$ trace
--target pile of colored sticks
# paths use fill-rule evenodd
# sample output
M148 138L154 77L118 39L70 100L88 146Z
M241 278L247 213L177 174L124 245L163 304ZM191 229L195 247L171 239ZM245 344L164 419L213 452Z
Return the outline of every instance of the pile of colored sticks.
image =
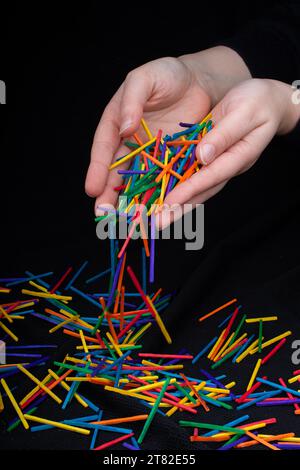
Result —
M141 119L141 125L149 140L143 144L138 134L134 133L135 142L128 141L124 143L133 151L116 160L111 166L111 170L123 164L131 164L129 169L116 170L122 177L123 183L119 186L114 188L120 195L116 211L104 205L97 208L103 214L95 218L96 222L105 221L114 225L122 217L127 217L130 230L118 254L119 258L123 255L135 231L139 229L145 248L146 256L150 258L150 266L149 281L154 283L155 216L161 209L167 195L173 190L176 185L181 184L200 170L201 166L196 159L196 147L204 135L212 129L213 125L210 113L199 123L193 124L180 122L179 124L184 130L177 132L171 136L167 135L162 138L162 130L158 131L157 136L153 136L145 120ZM143 215L150 218L150 223L145 227ZM146 230L150 224L150 237ZM149 248L148 238L152 240ZM113 218L117 215L117 221Z
M84 284L88 286L107 276L110 289L104 293L88 293L73 285L89 264L84 262L74 274L70 267L58 281L52 281L53 273L36 274L27 271L24 278L0 279L6 286L0 290L5 295L10 294L11 287L21 285L24 298L1 304L1 328L5 334L6 350L6 363L0 366L2 391L0 395L0 412L11 412L10 404L18 415L9 422L7 433L21 425L32 432L57 428L90 436L86 446L97 451L119 443L129 450L139 450L151 429L151 424L156 414L168 418L181 412L192 416L193 420L179 420L179 425L194 428L190 440L195 443L202 442L221 443L220 450L261 445L274 450L300 448L300 437L296 437L294 431L277 434L261 433L261 429L277 421L275 417L255 421L246 413L236 418L236 411L257 407L292 407L296 415L300 414L300 392L290 386L300 380L300 370L295 370L292 377L269 380L261 369L285 344L290 330L270 339L264 331L278 317L255 317L241 314L241 307L236 308L220 322L220 331L195 355L186 349L168 354L144 351L142 341L142 336L157 327L169 344L171 339L162 319L163 312L170 301L170 295L164 295L161 290L147 294L148 285L144 269L140 280L126 261L126 255L114 266L85 280ZM57 347L51 340L48 344L21 344L12 327L20 321L32 322L34 318L50 323L49 337L58 332L74 337L79 343L60 361L55 360L52 365L45 352ZM144 414L123 417L105 418L105 413L114 410L105 410L80 392L80 386L86 382L116 396L125 395L144 407ZM261 354L252 372L246 389L241 389L236 381L228 380L223 370L216 376L212 370L229 361L237 365L255 354ZM64 410L71 408L74 400L84 408L83 416L54 421L48 416L41 416L38 406L47 400L52 400ZM211 424L202 418L213 416L221 409L235 410L235 418L222 425ZM33 384L24 397L19 395L19 386L11 387L9 383L16 375L19 383L25 375ZM238 300L234 299L198 319L202 322L218 313L223 315ZM76 307L80 297L88 308L98 310L97 314L81 315ZM186 366L200 363L199 374L191 376L184 371ZM238 374L248 374L248 364L244 371L239 367ZM110 440L109 433L119 436ZM254 334L245 330L254 327ZM199 429L205 430L205 434L199 434ZM134 422L135 432L129 425ZM207 372L210 364L212 371ZM125 272L128 278L125 284ZM135 429L140 422L140 429Z
M271 410L285 408L296 420L300 412L300 392L292 386L300 380L300 370L294 370L291 377L266 377L266 363L281 354L292 331L285 331L273 337L269 332L278 316L255 316L243 313L235 298L199 318L200 322L223 316L214 336L194 354L188 345L182 345L183 350L167 352L148 352L142 342L143 336L157 330L171 349L172 340L164 321L172 297L159 289L153 292L154 266L154 247L152 237L150 251L147 238L143 238L140 269L134 269L126 262L129 236L121 248L116 240L110 239L110 265L104 271L91 275L87 260L74 271L71 266L57 279L53 272L38 274L27 271L21 277L0 279L0 296L8 301L0 301L0 376L0 412L9 420L7 434L16 428L39 432L55 428L83 435L88 449L101 450L117 445L132 450L139 450L153 429L153 420L175 418L180 414L179 426L192 428L191 442L209 442L221 450L259 445L275 450L300 448L300 438L291 432L261 434L261 429L278 421L274 416L258 420L243 412L244 408L249 412L267 407ZM196 145L212 127L209 115L200 124L180 123L185 130L176 134L162 138L162 131L154 138L143 120L144 129L150 140L144 144L136 134L137 145L127 142L134 150L111 166L132 160L131 170L121 170L125 183L116 189L128 198L129 202L126 207L118 205L118 214L127 213L139 224L139 214L133 208L136 202L144 204L151 215L163 202L167 193L199 169L195 156ZM34 330L33 323L42 321L50 325L49 339L59 335L73 338L74 344L60 360L51 358L51 351L58 348L53 339L45 344L26 344L23 335ZM103 394L109 394L116 399L121 395L129 398L144 413L124 416L114 416L114 409L106 410L101 405ZM54 421L39 406L50 400L55 402L67 416L63 419ZM220 410L233 411L234 418L224 424L212 424ZM96 390L99 402L95 403L82 388L87 383ZM245 388L240 378L249 377L249 358L257 358ZM238 371L235 380L230 379L225 368L229 365ZM78 406L85 408L80 416L71 411ZM18 326L21 320L24 324L21 341ZM24 397L24 377L29 385ZM104 292L95 286L106 285ZM109 212L98 219L111 217ZM188 372L198 367L196 374Z

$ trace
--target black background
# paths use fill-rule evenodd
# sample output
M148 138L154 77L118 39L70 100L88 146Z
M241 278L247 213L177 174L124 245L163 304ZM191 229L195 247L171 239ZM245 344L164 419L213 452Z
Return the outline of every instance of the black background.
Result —
M2 16L0 78L7 83L7 106L1 106L0 148L1 162L0 174L1 240L0 271L1 277L21 274L27 269L37 272L55 271L58 277L67 267L89 259L91 275L108 264L106 243L97 241L93 219L93 201L84 194L84 183L93 133L105 105L131 69L147 61L166 55L175 56L208 47L235 33L242 23L262 13L261 2L251 2L248 8L240 2L202 4L188 3L179 7L172 4L105 5L101 2L61 3L45 2L39 6L14 3ZM178 288L179 292L168 312L168 323L174 337L173 351L185 346L194 354L211 337L218 321L198 326L197 317L236 295L247 313L280 314L280 324L269 330L269 336L290 328L299 333L299 241L300 237L299 214L299 128L288 136L274 139L254 168L230 182L221 193L205 205L205 248L199 252L186 252L182 241L161 241L158 245L159 259L155 283L169 291ZM8 436L3 432L0 438L0 448L86 448L86 443L78 436L65 436L56 430L36 435L19 431ZM189 449L188 432L177 427L176 420L167 422L158 417L153 433L145 443L145 449ZM289 377L292 370L290 340L285 352L280 353L267 370L270 378ZM274 410L281 421L275 431L300 431L299 418L290 410ZM122 400L116 404L106 397L102 403L115 412L125 413ZM146 343L151 351L161 350L160 336L154 334ZM241 373L240 382L246 384L253 365L250 361ZM215 422L224 422L230 419L224 412L209 418ZM45 334L45 326L41 324L34 332L38 336ZM68 348L65 338L58 336L63 348ZM136 251L131 248L130 255L136 264ZM262 417L262 411L253 410L253 416ZM265 11L275 2L264 2ZM57 410L45 410L57 416Z

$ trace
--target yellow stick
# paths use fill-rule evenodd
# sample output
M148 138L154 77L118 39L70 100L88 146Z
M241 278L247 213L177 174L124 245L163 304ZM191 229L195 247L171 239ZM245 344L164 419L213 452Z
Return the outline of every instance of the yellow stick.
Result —
M231 394L229 393L231 392L227 389L225 389L210 387L203 387L203 391L204 390L217 393L221 393L225 395Z
M220 343L221 342L226 330L226 327L221 333L218 339L209 353L207 357L208 359L212 359L212 358Z
M141 328L135 335L131 337L131 342L134 343L135 343L140 336L153 325L150 322L148 323ZM122 346L121 344L120 346Z
M32 281L29 281L29 284L34 287L42 291L43 292L49 293L48 289L43 286L40 285Z
M108 331L106 334L106 335L108 338L111 344L119 356L121 357L123 354L119 346L120 345L117 345L114 341L113 337L112 336Z
M247 355L251 353L252 349L255 348L259 341L259 338L249 345L249 347L236 359L236 363L238 363L242 361Z
M259 358L255 366L252 374L250 379L246 390L249 391L252 386L256 377L262 361L261 358Z
M0 326L14 341L18 342L19 339L18 338L9 328L0 321Z
M222 353L221 357L224 357L231 348L231 351L234 347L235 346L246 337L247 337L247 333L244 333L244 334L240 336L237 340L232 343L229 348L228 348Z
M1 393L0 391L0 411L1 413L4 409L4 405Z
M158 325L160 329L168 344L172 344L172 340L161 318L155 307L152 302L149 296L146 296L147 299L152 309L155 314L155 317Z
M288 380L289 383L293 383L299 380L300 378L300 374L298 375L297 375L293 377Z
M19 402L20 406L21 406L33 396L40 388L39 386L36 386ZM51 379L51 375L49 374L41 381L44 385L45 384Z
M154 143L156 141L156 137L154 137L144 144L138 148L128 154L119 160L113 163L109 168L110 170L129 160L133 157L137 155L143 150L147 147Z
M279 318L276 316L272 316L268 317L264 317L248 318L246 319L246 323L253 323L263 321L263 322L268 321L275 321Z
M46 393L54 400L59 404L63 403L62 402L62 400L55 394L44 384L39 380L32 374L26 369L23 366L19 365L16 367L26 375L35 383Z
M165 382L161 381L163 382L154 382L156 383L146 385L130 390L130 392L133 391L131 392L137 393L153 389L162 387L163 386ZM170 382L170 384L172 384L176 382L176 379L171 379Z
M83 347L84 352L88 354L89 350L88 352L87 346L83 333L82 329L79 330L80 337Z
M22 289L22 293L36 297L48 298L60 300L72 300L72 297L68 296L63 296L54 294L39 292L31 291L26 289Z
M276 342L292 334L292 332L290 331L286 331L286 332L271 339L263 343L262 342L261 349L263 349L268 346L271 345ZM258 347L254 348L256 349L251 350L250 354L252 355L258 351Z
M67 324L72 322L74 320L72 319L68 319L58 324L54 327L49 330L50 335L52 333L53 333L59 329Z
M1 383L7 395L11 402L25 429L29 429L29 426L20 408L15 399L6 382L2 377L1 382Z
M24 416L30 421L37 422L43 424L45 424L60 428L65 430L72 431L82 434L87 435L89 435L91 431L83 428L73 426L58 422L42 418L36 416L30 415L25 414Z
M77 401L84 407L86 408L89 407L88 403L79 395L76 393L75 392L74 396ZM69 387L63 379L60 383L63 388L67 391L71 390L70 389L70 385ZM56 380L60 379L59 378L59 377L55 372L50 369L48 371L51 376ZM65 378L68 379L69 377Z
M215 363L218 359L226 349L228 345L233 337L235 333L234 331L229 337L225 343L215 356L213 360L214 360Z
M177 406L173 406L166 414L166 416L170 417L171 416L178 410L178 408ZM203 388L205 386L206 382L204 381L203 380L200 384L194 387L197 392ZM179 404L184 404L188 401L188 397L183 397L179 402ZM193 390L190 390L192 391L188 393L192 396L196 395L195 394Z
M143 118L142 117L141 122L142 126L147 135L149 139L149 140L153 139L153 136L147 124Z
M3 316L11 323L13 322L12 318L10 317L2 306L0 306L0 314L1 312Z
M181 364L174 364L176 365L171 365L159 366L163 368L163 370L182 369L183 367L183 365ZM146 366L156 366L158 365L150 361L146 360L142 360L142 364Z

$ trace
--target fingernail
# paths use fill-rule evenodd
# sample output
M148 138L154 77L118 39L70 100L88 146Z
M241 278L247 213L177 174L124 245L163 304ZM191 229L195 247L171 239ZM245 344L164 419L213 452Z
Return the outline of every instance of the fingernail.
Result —
M127 129L131 127L133 122L131 121L133 120L128 120L126 121L122 124L122 125L120 129L120 135L124 133Z
M205 144L202 146L200 146L200 154L201 160L203 164L208 164L212 162L214 160L215 156L215 146L211 144Z

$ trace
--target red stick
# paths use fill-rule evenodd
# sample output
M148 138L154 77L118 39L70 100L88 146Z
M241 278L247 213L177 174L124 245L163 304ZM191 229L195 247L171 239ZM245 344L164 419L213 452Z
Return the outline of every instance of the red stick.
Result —
M246 392L239 398L238 397L235 401L239 403L240 403L244 402L247 397L256 390L260 387L261 384L262 383L258 381ZM266 380L267 378L267 376L264 376L263 379Z
M127 271L133 283L140 294L143 300L146 304L148 306L149 310L152 315L155 320L156 318L156 317L155 313L152 308L151 304L149 303L145 293L144 292L140 284L131 267L129 265L127 268Z
M51 290L50 293L53 294L60 286L73 269L72 267L69 267L67 270L57 283Z
M115 439L105 443L93 449L94 451L101 450L106 449L104 448L110 447L113 445L123 441L133 436L134 435L133 431L132 433L127 434Z
M164 354L145 353L139 353L138 355L141 357L160 358L180 359L193 359L193 356L191 355L182 355Z
M266 363L285 343L286 342L286 338L283 338L267 355L263 358L261 363L262 365Z
M279 380L280 384L285 387L287 387L287 386L284 380L280 376ZM288 392L286 393L289 399L293 399L294 398L292 394ZM300 408L298 404L294 404L295 409L298 410L300 409Z

